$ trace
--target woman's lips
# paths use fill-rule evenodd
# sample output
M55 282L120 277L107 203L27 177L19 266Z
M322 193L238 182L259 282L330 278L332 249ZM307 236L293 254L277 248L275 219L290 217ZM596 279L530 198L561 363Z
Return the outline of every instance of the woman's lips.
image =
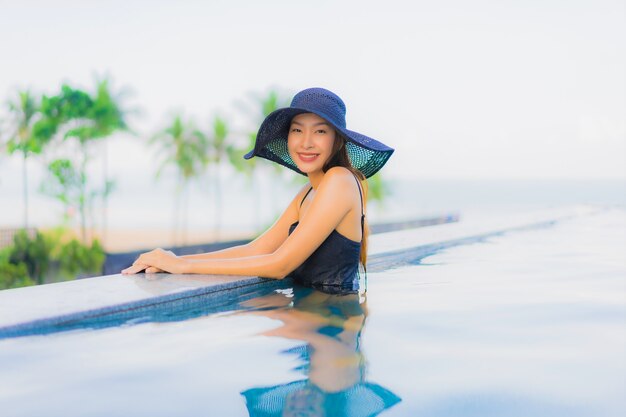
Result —
M320 154L306 154L298 153L299 158L304 162L311 162L315 160L319 155Z

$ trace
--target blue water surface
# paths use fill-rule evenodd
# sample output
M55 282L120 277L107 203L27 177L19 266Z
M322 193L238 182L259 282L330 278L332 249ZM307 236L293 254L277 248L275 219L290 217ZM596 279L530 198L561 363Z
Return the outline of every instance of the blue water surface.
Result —
M369 274L367 293L333 296L285 282L224 301L218 306L205 298L184 307L173 306L101 318L0 341L0 411L6 416L162 416L181 415L226 416L378 416L621 416L626 414L626 250L626 209L614 208L596 214L570 218L545 228L508 233L473 244L449 248L419 260L415 265Z

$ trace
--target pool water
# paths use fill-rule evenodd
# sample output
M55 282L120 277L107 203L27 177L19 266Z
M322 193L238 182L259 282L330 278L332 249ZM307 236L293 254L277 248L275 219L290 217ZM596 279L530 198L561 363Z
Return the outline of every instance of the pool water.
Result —
M411 266L368 274L368 291L359 295L329 295L288 283L237 298L217 308L201 300L186 311L155 312L74 326L34 335L0 340L0 414L4 416L160 416L183 415L224 416L375 416L624 416L626 407L626 209L614 208L595 214L568 219L544 228L507 233L473 244L449 248L426 257Z

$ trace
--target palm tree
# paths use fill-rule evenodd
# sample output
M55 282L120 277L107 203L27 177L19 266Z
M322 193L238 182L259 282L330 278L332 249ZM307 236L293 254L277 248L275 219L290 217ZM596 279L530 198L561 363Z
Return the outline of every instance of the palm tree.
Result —
M11 131L6 144L8 153L12 154L19 151L23 157L22 173L24 224L24 229L28 228L28 174L27 163L29 155L41 153L43 147L49 138L42 137L36 134L33 128L40 110L40 104L28 90L18 92L18 96L15 101L10 101L8 104L11 120Z
M93 106L90 116L96 127L97 136L104 140L102 156L103 158L103 177L104 181L102 195L102 240L105 244L107 236L107 214L108 198L114 186L114 182L109 178L108 167L108 153L106 139L116 131L128 131L128 126L126 120L126 111L122 109L121 104L122 99L119 93L114 95L110 89L109 84L109 79L105 79L97 81L96 88L96 92L93 98Z
M165 167L173 166L177 171L177 177L176 196L174 204L174 210L172 240L173 245L177 244L179 216L182 220L183 238L182 244L186 244L188 194L187 189L188 184L191 179L199 176L204 170L208 162L206 137L198 133L191 122L184 122L181 115L175 115L170 125L152 137L150 143L159 146L162 155L162 160L156 174L158 179ZM181 206L180 201L182 196L182 216L180 216Z
M86 226L91 202L100 195L98 190L88 190L86 170L88 162L87 144L93 139L106 137L116 130L125 126L120 120L118 108L106 92L106 82L100 83L93 98L87 93L64 85L59 94L48 97L44 96L36 100L28 91L20 92L16 101L8 103L12 116L13 130L6 147L10 153L21 151L24 160L23 173L24 199L24 227L28 227L28 190L27 159L29 155L41 153L45 145L56 136L62 141L63 152L71 153L74 149L67 150L67 142L72 138L78 142L80 153L77 157L72 155L77 164L73 164L71 160L64 158L55 160L48 165L48 169L54 180L45 182L44 187L67 207L76 203L80 210L82 239L86 242ZM110 186L105 186L107 194Z
M43 137L52 137L56 135L62 139L64 145L71 140L75 141L78 149L77 163L71 165L76 172L80 181L71 183L72 191L67 193L69 203L77 204L79 210L81 235L84 243L88 243L87 234L88 224L93 224L92 213L92 204L99 196L105 200L112 188L112 182L105 178L105 186L101 189L89 189L89 182L87 176L87 167L91 157L90 153L91 143L96 140L106 138L116 131L126 129L123 112L118 104L109 92L108 80L97 82L96 92L93 96L86 92L67 85L63 85L60 93L54 96L42 98L41 108L42 118L34 126L34 131ZM50 163L49 169L54 178L62 183L60 174L67 171L55 171ZM58 198L58 193L51 193ZM72 161L65 159L61 159L61 161Z
M279 108L288 106L288 102L280 99L277 90L271 90L264 96L253 95L253 102L254 106L251 110L247 104L237 103L244 111L250 115L254 122L255 130L246 132L242 135L247 139L244 142L243 147L232 151L229 155L231 163L237 170L244 173L253 189L254 207L260 207L260 193L255 184L256 175L254 175L259 166L257 158L247 160L243 160L243 155L253 148L256 141L256 137L258 128L264 119L271 113ZM273 163L262 165L269 168L273 175L282 179L284 168L278 164ZM260 227L260 221L259 210L255 210L255 225L258 231ZM272 209L276 213L275 199L271 199Z
M208 136L199 131L196 133L202 137L209 149L208 162L213 166L214 174L212 177L213 183L213 188L215 195L214 199L216 212L215 219L215 238L219 241L222 212L220 168L225 159L228 159L234 149L233 145L228 143L226 140L229 134L229 129L225 120L219 116L215 116L212 123L211 132Z
M249 133L245 135L246 140L243 146L229 149L228 154L229 161L236 171L243 173L246 179L248 184L252 189L252 193L254 201L253 205L254 209L254 224L257 231L260 227L259 193L255 184L255 175L258 165L258 158L253 158L246 161L243 157L248 151L254 147L256 133Z
M58 116L61 122L60 128L63 132L63 141L67 141L73 138L77 141L79 152L79 160L77 167L79 181L76 185L78 189L76 200L80 217L80 224L81 236L83 243L88 244L87 231L88 217L91 212L93 199L97 193L88 191L87 167L90 158L88 146L90 142L103 136L99 126L95 122L92 117L94 106L93 98L86 92L64 84L59 95L51 97L47 101L46 112Z

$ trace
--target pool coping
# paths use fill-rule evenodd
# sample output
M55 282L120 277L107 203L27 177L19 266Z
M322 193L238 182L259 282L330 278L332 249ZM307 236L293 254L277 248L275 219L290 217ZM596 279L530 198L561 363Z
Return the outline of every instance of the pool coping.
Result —
M202 296L218 296L224 292L245 291L256 286L274 285L278 280L250 276L246 277L206 275L144 274L129 276L115 274L79 280L0 291L0 338L11 337L37 328L92 318L109 314ZM457 223L445 223L434 226L388 232L370 236L368 272L375 273L401 266L419 263L421 259L445 248L483 241L488 238L511 232L551 226L557 222L576 216L596 213L603 210L597 207L585 206L575 206L567 208L547 209L536 212L526 212L485 222L461 221Z

